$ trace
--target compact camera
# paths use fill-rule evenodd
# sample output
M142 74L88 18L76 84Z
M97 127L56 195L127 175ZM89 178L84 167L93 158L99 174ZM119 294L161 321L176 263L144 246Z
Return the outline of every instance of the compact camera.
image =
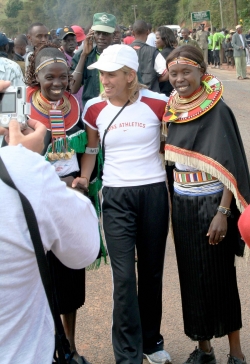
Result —
M25 129L27 125L27 117L31 112L31 105L28 103L26 103L26 86L9 86L5 91L0 93L0 126L7 128L9 127L9 123L11 119L16 119L20 123L21 129Z

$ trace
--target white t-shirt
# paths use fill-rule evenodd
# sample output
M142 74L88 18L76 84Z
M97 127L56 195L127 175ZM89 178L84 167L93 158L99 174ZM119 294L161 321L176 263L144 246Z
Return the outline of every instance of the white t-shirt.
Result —
M54 350L54 326L53 321L40 276L32 242L30 237L19 196L16 191L9 187L0 180L0 193L1 197L0 212L1 227L0 232L0 347L1 364L51 364ZM43 157L20 146L8 146L0 149L0 154L16 186L29 200L35 212L45 250L52 250L57 257L68 267L78 269L88 266L95 260L100 247L97 217L93 207L86 197L77 198L73 190L67 189L65 183L60 181L53 168Z
M166 61L164 57L163 57L161 53L158 53L158 54L155 59L154 68L155 70L160 76L163 75L167 72L166 65Z
M163 181L167 178L159 156L160 140L160 128L162 118L168 98L165 95L156 93L145 89L140 91L139 96L136 102L126 107L117 118L112 125L105 138L105 161L103 179L103 185L111 187L120 187L144 185ZM93 129L98 131L102 140L105 129L121 108L113 105L109 102L98 97L90 100L86 103L83 113L83 121Z
M147 44L151 46L156 47L156 37L155 33L151 32L148 36L146 42Z
M61 159L54 161L50 161L51 165L55 168L55 170L59 177L65 176L71 173L79 171L79 166L76 153L74 154L73 154L71 158L67 160L65 159Z

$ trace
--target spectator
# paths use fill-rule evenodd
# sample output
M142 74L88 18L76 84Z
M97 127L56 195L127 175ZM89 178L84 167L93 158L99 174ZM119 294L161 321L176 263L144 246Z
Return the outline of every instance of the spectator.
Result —
M196 28L193 28L191 34L191 38L195 40L196 40L196 34L197 32Z
M127 45L130 45L135 39L135 37L133 36L131 31L127 31L126 33L126 37L123 39L123 43Z
M246 244L250 247L250 205L249 205L242 214L240 218L239 219L238 225L242 238Z
M220 39L220 53L219 51L220 61L221 68L222 70L222 66L225 60L224 50L225 42L224 44L226 35L227 34L225 28L222 28L218 35L219 35Z
M9 41L7 37L2 33L0 33L0 78L1 80L10 81L13 87L14 86L24 86L23 77L22 71L19 65L15 62L9 59L8 58Z
M25 74L25 59L24 57L26 53L27 39L27 38L22 35L19 35L15 38L14 43L14 51L13 60L17 63L18 63L22 70L24 76Z
M48 28L42 23L38 22L31 24L28 30L27 36L30 47L31 46L25 60L25 69L26 71L29 64L29 56L33 53L36 48L38 48L42 45L46 44L48 41L49 36L48 32Z
M203 22L201 25L201 29L197 31L196 36L196 40L201 50L202 50L205 62L208 64L208 33L209 32L205 31L205 25Z
M236 33L233 35L232 40L232 45L234 49L233 55L234 55L237 77L238 80L249 79L246 75L246 48L248 48L247 42L245 38L242 34L242 26L237 24L236 29Z
M213 48L213 33L211 32L211 28L209 28L208 43L208 63L209 67L211 65L213 66L214 65Z
M76 36L73 29L69 27L63 27L59 32L58 38L61 42L61 48L60 48L63 52L67 62L69 68L70 68L72 63L72 59L74 55L75 50L77 46L77 41ZM83 108L82 107L82 97L83 87L81 87L78 92L74 94L79 104L81 112L82 112Z
M213 49L214 65L210 68L220 68L220 54L221 40L221 36L219 32L219 31L216 30L216 28L213 28Z
M77 93L81 86L84 85L82 97L82 105L84 106L88 100L99 95L103 91L103 87L100 82L98 70L88 70L88 66L96 61L99 56L108 46L112 44L114 31L116 26L116 19L114 15L105 13L96 13L93 17L93 24L91 29L87 35L84 43L83 50L76 53L72 60L73 80L71 87L71 93ZM92 45L95 41L96 46Z
M227 65L228 69L230 64L231 65L233 69L234 67L234 62L233 51L233 47L231 42L231 38L230 37L226 39L225 46L225 53L227 61Z
M248 46L250 46L250 30L248 30L248 32L245 36L245 37L247 41Z
M137 53L139 61L139 67L138 72L142 80L142 83L146 85L150 90L158 92L160 91L159 82L163 82L168 80L168 72L166 68L166 64L165 59L161 54L156 48L151 46L146 43L148 32L148 27L146 22L142 20L137 20L133 26L133 33L136 40L130 45Z
M73 30L75 34L77 43L77 46L80 47L84 41L86 37L85 33L82 27L81 27L77 25L72 25L71 27Z
M162 26L157 29L156 34L156 45L157 49L161 49L161 54L166 60L168 56L174 49L174 45L176 44L176 40L175 36L173 32L170 28L163 26ZM166 96L170 96L171 91L172 93L173 87L168 80L164 82L160 82L159 84L160 88L160 92L165 94Z
M38 268L36 257L18 194L0 180L0 193L4 198L4 203L0 207L0 213L2 225L0 233L1 252L0 257L0 313L0 343L1 361L7 364L13 363L18 364L52 364L54 349L54 324ZM45 251L52 251L67 266L75 269L84 268L94 261L99 249L99 242L98 221L94 210L89 200L83 196L77 197L73 191L66 188L65 184L58 179L53 168L38 153L42 150L46 127L34 120L30 120L29 124L34 130L33 134L23 135L20 131L17 121L11 121L8 138L9 146L0 149L0 155L9 173L17 187L29 200L34 210L38 223ZM0 82L0 88L2 92L4 83ZM35 153L27 149L37 151ZM70 210L70 214L64 213ZM6 82L5 87L10 84Z
M186 28L182 28L181 30L182 40L180 40L178 44L179 46L184 45L191 45L199 49L200 50L201 50L196 40L193 39L189 36L190 34L189 30Z
M117 25L116 25L114 34L113 39L113 44L120 44L123 42L121 41L122 37L121 28Z
M153 47L156 47L156 36L154 32L152 30L152 25L151 23L147 23L148 29L148 34L146 42L147 44Z
M12 39L8 38L8 49L7 53L8 55L8 59L13 60L14 52L14 41Z

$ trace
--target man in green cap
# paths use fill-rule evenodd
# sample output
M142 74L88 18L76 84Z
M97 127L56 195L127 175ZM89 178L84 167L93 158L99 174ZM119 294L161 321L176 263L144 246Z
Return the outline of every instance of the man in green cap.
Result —
M103 91L103 87L100 81L98 69L88 70L87 67L97 61L100 55L113 41L113 36L116 26L116 19L114 15L105 13L96 13L93 17L93 24L84 42L83 50L76 53L72 60L73 80L71 87L71 91L73 94L77 92L83 84L84 88L82 96L82 100L83 108L89 99L96 97ZM95 48L93 45L95 43Z

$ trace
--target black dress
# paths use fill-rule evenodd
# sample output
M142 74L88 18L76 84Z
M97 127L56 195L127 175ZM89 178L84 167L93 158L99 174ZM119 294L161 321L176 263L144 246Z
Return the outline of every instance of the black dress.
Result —
M47 254L47 258L51 275L52 280L54 289L54 296L56 300L59 310L60 314L66 314L75 311L83 305L85 301L85 268L81 269L72 269L65 266L50 250ZM80 121L68 131L67 130L67 135L71 135L82 129L82 122ZM48 131L45 137L45 146L44 154L51 140L51 133ZM73 174L74 179L80 173L78 172ZM81 155L77 153L78 161Z
M219 100L215 106L201 116L189 122L179 123L171 123L168 130L167 143L165 148L167 159L196 169L208 173L217 178L233 192L234 197L230 207L232 214L227 220L228 228L225 238L217 245L210 245L206 235L212 220L216 213L221 200L222 192L214 192L210 191L206 193L199 192L193 194L176 186L173 198L172 220L180 282L185 333L192 339L197 341L208 340L214 337L221 337L242 328L241 311L234 261L236 255L243 256L244 244L240 237L237 226L237 222L240 212L250 203L250 185L248 168L243 146L235 118L232 112L223 101Z

